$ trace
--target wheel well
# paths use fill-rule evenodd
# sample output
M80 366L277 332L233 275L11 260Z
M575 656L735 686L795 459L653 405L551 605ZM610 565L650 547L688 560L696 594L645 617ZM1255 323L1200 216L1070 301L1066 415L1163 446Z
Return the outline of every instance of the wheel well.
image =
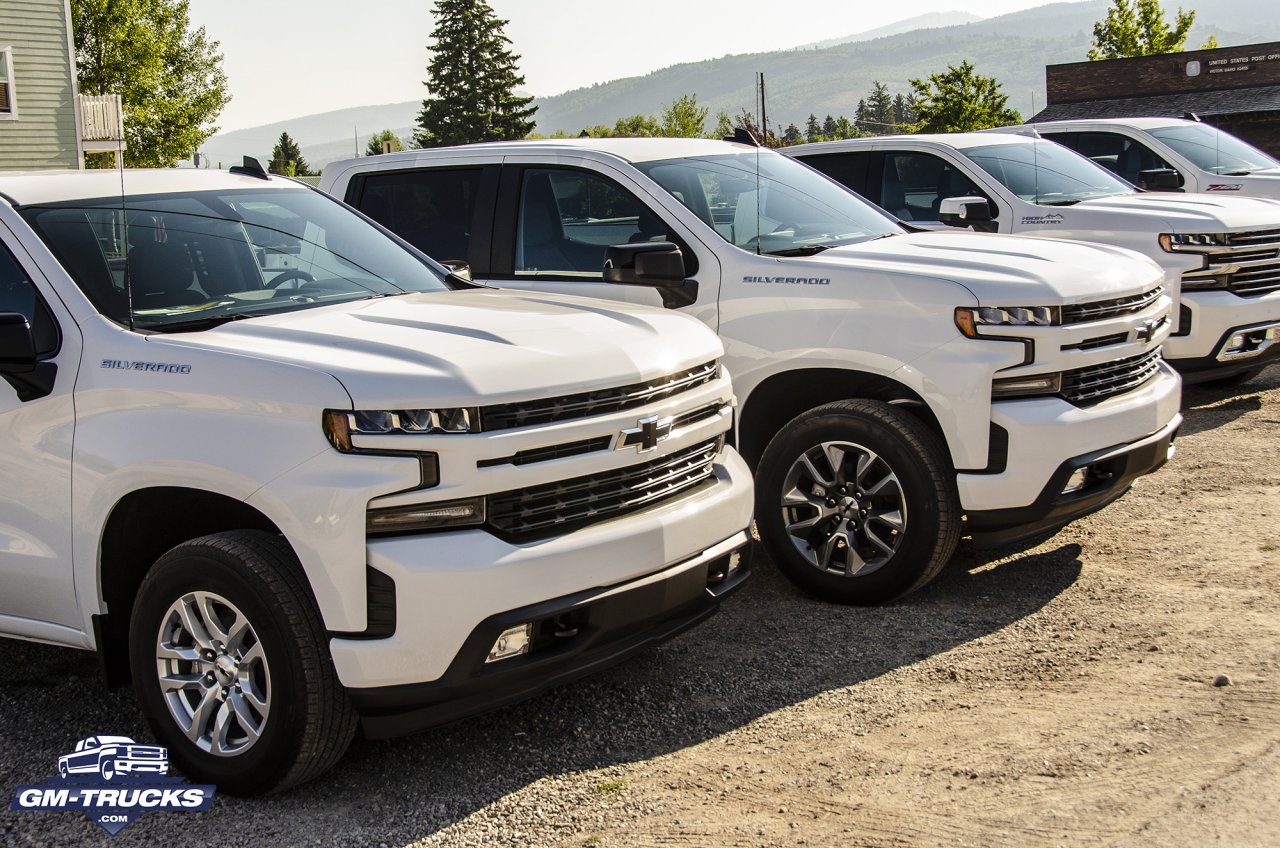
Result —
M859 398L895 402L914 415L945 440L940 424L921 397L903 384L882 376L844 369L807 369L776 374L762 382L749 396L743 406L739 423L737 448L754 471L768 443L784 425L805 411L835 401Z
M128 684L130 678L127 651L129 621L135 596L146 573L161 555L179 544L195 538L224 531L254 529L279 534L279 530L265 515L241 501L208 491L178 487L157 487L131 492L118 502L109 515L102 536L99 565L100 588L107 611L106 615L95 616L95 635L107 682L111 686Z

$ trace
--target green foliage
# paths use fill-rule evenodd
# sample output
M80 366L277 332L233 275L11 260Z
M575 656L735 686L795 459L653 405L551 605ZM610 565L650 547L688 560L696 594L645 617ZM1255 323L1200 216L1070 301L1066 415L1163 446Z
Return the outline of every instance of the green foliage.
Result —
M1210 34L1206 40L1197 48L1203 50L1212 49L1217 49L1221 46L1218 41L1215 34Z
M733 125L729 113L723 110L717 113L717 123L711 137L715 139L722 139L733 135Z
M905 96L900 93L894 97L892 107L892 115L895 126L895 132L910 131L911 126L915 124L917 120L915 105L915 100L913 96Z
M806 123L805 134L806 141L811 143L820 140L822 133L822 128L815 115L811 113Z
M710 109L698 106L696 94L681 97L664 108L660 116L661 125L659 134L665 137L682 138L702 138L705 134L705 123Z
M536 106L531 105L533 98L515 95L515 89L525 83L517 68L518 57L508 49L511 42L502 32L507 21L498 19L486 0L437 0L435 7L436 26L432 33L432 57L428 65L428 96L419 115L415 140L419 147L428 147L525 138L533 129Z
M1164 12L1158 0L1113 0L1103 20L1095 22L1093 29L1093 42L1088 54L1090 60L1109 59L1170 53L1183 51L1187 35L1195 19L1195 10L1184 12L1179 7L1172 29L1166 21Z
M805 139L799 128L793 122L787 126L782 137L782 142L784 146L790 146L802 143Z
M268 168L269 172L286 176L312 176L316 175L309 169L308 164L302 156L299 147L287 132L282 132L273 150Z
M921 132L951 132L974 131L1009 124L1021 123L1021 115L1015 110L1007 108L1008 95L1004 94L998 81L993 78L976 75L974 66L965 59L959 67L949 66L945 72L931 75L926 80L912 79L916 129Z
M128 167L170 167L178 160L188 158L218 129L213 123L230 98L217 42L209 39L204 28L190 29L189 0L70 0L79 92L87 95L120 94L123 104L126 145L124 160Z
M371 137L366 149L366 155L372 156L382 154L384 142L391 142L391 152L398 152L405 149L403 141L395 135L393 131L389 129L385 129Z

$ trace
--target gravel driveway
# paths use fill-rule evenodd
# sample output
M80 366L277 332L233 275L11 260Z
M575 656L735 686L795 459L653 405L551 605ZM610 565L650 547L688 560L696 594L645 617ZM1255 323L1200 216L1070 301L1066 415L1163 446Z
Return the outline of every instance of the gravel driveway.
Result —
M331 775L286 794L252 801L220 796L209 813L149 813L113 840L81 814L0 812L0 840L6 845L372 846L909 845L1280 845L1280 370L1278 366L1233 391L1188 387L1177 459L1116 504L1023 553L962 551L934 585L893 605L869 610L825 605L799 595L761 556L753 582L706 625L622 667L515 707L414 737L375 743L358 741ZM129 692L103 692L91 654L0 640L0 784L5 790L52 775L58 755L92 732L148 737Z

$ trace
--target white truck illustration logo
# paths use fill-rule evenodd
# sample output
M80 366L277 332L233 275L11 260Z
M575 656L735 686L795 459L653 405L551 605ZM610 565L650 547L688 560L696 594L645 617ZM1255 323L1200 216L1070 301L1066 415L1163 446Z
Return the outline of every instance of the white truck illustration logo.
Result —
M73 752L60 756L58 762L58 772L64 778L76 774L94 774L109 782L120 774L145 773L164 775L168 772L168 750L162 746L138 744L131 738L120 736L90 736L78 742Z

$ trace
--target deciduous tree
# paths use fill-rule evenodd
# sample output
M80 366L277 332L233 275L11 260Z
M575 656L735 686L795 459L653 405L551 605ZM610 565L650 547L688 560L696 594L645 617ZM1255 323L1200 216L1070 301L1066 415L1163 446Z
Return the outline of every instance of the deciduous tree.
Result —
M698 106L696 94L680 97L668 106L664 107L660 116L661 126L660 134L665 137L698 138L705 136L705 123L710 109Z
M209 39L203 27L192 29L189 18L189 0L70 0L79 92L88 95L120 94L123 107L126 144L124 163L131 167L167 167L190 156L217 128L214 122L230 98L218 42Z
M1158 0L1112 0L1112 5L1107 11L1105 18L1094 24L1092 46L1088 54L1089 60L1110 59L1170 53L1183 50L1187 35L1193 24L1196 14L1194 10L1184 11L1179 7L1172 27L1166 22L1165 13Z
M911 79L918 132L948 132L973 131L1009 124L1021 123L1021 115L1016 111L1007 107L1008 96L1001 91L1000 83L993 78L976 74L974 66L965 59L959 67L949 66L945 72L931 75L926 79Z
M366 155L378 155L384 153L384 142L390 142L391 146L391 152L398 152L405 149L403 141L390 129L384 129L384 130L372 136L369 141L366 150Z
M537 110L532 97L518 95L515 90L525 82L517 67L519 57L510 51L511 41L502 33L507 21L498 19L486 0L437 0L435 7L436 26L432 33L432 57L428 65L427 95L419 116L415 141L421 148L486 141L512 140L526 137L534 129L533 117Z

